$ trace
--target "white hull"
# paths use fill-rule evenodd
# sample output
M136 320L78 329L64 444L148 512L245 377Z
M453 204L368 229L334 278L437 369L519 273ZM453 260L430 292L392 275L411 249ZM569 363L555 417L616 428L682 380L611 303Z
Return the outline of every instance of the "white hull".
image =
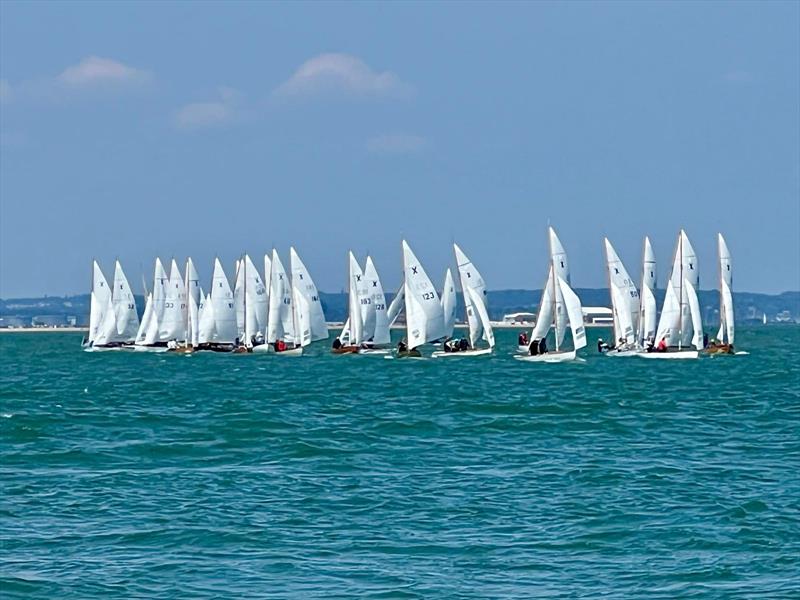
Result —
M134 345L132 350L139 352L147 352L160 353L165 352L169 349L165 346L154 346Z
M102 352L123 350L125 348L121 346L108 347L98 346L82 346L82 350L85 352Z
M698 351L694 350L683 350L679 351L655 352L644 352L639 354L642 358L655 359L697 359L699 355Z
M468 350L464 351L452 352L436 351L431 354L433 358L465 357L488 355L492 354L493 348L483 348L485 349Z
M358 355L389 355L392 351L388 349L372 348L360 348L357 352Z
M561 362L575 361L577 358L576 351L563 352L548 352L544 354L523 356L517 355L514 358L521 361L530 362L556 363Z
M643 353L644 351L640 349L629 349L620 351L614 350L610 350L604 354L610 357L633 357Z
M529 346L525 345L518 345L517 350L518 353L523 354L528 354L529 352Z

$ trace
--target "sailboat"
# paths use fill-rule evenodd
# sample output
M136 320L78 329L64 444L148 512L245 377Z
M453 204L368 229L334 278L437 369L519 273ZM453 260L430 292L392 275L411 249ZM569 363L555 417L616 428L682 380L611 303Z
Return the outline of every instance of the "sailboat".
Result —
M242 259L237 262L237 274L234 292L234 300L236 307L237 325L241 351L250 352L256 346L264 344L264 333L267 327L268 295L263 281L249 255L245 254Z
M352 251L348 252L348 317L341 332L334 341L332 348L333 354L356 354L364 341L364 329L369 313L369 307L371 303L363 272Z
M294 247L290 247L290 263L293 294L300 327L297 332L300 338L301 346L305 346L313 342L327 339L329 335L327 324L322 306L319 292L308 270L296 251Z
M162 330L161 324L164 316L169 280L160 259L156 257L152 292L148 295L143 317L140 323L133 349L139 351L162 352L167 351L167 340L172 338L162 339L160 334Z
M684 230L681 230L678 236L670 277L667 285L664 303L655 338L658 342L655 351L643 353L638 355L647 358L682 359L693 359L698 357L698 350L703 349L703 331L699 303L696 291L699 281L699 271L695 252Z
M109 286L97 262L93 261L92 289L90 299L90 324L88 336L84 339L82 346L85 350L92 351L117 349L133 344L139 324L134 297L119 261L116 261L113 288Z
M550 262L547 279L543 289L535 326L531 335L530 355L516 355L515 359L531 362L562 362L575 360L577 351L586 346L586 337L580 300L570 286L568 263L566 253L553 228L549 227ZM562 348L568 323L573 339L573 350L567 350ZM551 326L554 330L555 338L555 350L547 350L545 342Z
M433 352L433 357L450 357L488 355L492 353L495 343L494 335L489 318L485 283L481 275L470 260L455 242L453 245L465 307L466 318L469 328L469 348L465 350L449 350L446 341L444 351ZM481 338L489 343L488 348L478 348L477 344Z
M266 345L257 346L253 351L264 352L270 351L287 356L298 356L302 354L303 350L302 340L298 333L306 325L307 313L303 307L296 306L301 297L296 293L277 252L274 248L270 264L269 297L267 322Z
M368 301L366 315L364 319L364 328L363 332L364 342L359 352L361 354L387 354L385 347L391 343L390 330L390 323L384 290L378 273L371 256L367 256L364 271L364 280L368 290L367 295Z
M644 241L641 284L640 289L640 303L638 319L637 340L638 346L643 349L655 344L655 338L657 322L657 309L655 295L657 285L655 256L649 238L645 237Z
M614 347L607 352L607 356L634 356L640 349L636 337L640 306L639 293L633 280L630 276L608 238L604 238L604 242L609 289L611 295L614 339Z
M720 307L720 326L715 340L707 349L708 354L733 354L735 333L732 288L731 256L724 237L719 232L718 239L719 273Z
M445 328L444 315L439 297L433 284L407 242L402 240L404 283L404 304L406 319L406 338L398 344L397 357L420 357L422 353L417 349L424 344L436 341L445 337Z
M202 299L198 308L198 349L220 352L229 352L234 349L237 336L236 314L233 294L230 284L219 259L215 258L211 289L209 293Z
M172 352L186 354L193 353L197 348L199 344L199 309L201 302L202 291L199 285L199 276L191 258L187 258L185 270L183 312L183 322L185 326L182 344L173 344L168 350Z
M454 281L449 267L446 271L443 289L441 298L441 302L444 318L444 334L445 340L452 339L454 331L456 318L456 295Z

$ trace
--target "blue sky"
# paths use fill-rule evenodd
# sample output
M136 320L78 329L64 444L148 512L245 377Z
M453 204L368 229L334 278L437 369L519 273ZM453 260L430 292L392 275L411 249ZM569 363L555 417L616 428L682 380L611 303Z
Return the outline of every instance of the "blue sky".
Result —
M573 283L581 288L605 286L602 237L608 235L631 273L639 273L643 235L652 236L663 283L678 228L685 227L699 254L702 288L716 287L716 231L725 233L735 261L735 290L776 292L800 287L800 3L348 3L22 3L0 2L0 297L87 292L92 256L108 269L118 256L137 289L143 270L150 278L153 258L191 255L207 278L216 253L229 265L243 250L258 256L275 245L283 254L294 243L322 290L335 291L345 286L347 249L372 254L388 288L400 282L400 238L405 235L433 278L441 282L455 239L481 269L490 288L539 287L545 275L547 221L555 226L570 256Z

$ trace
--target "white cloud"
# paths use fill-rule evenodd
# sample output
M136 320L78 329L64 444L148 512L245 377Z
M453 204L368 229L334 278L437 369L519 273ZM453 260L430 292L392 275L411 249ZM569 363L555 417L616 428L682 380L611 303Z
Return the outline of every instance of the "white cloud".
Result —
M386 96L407 96L414 92L411 86L404 83L394 74L388 71L380 72L374 71L363 61L355 56L339 53L327 53L313 57L301 65L290 78L275 90L275 95L286 96L310 96L323 94L340 94L365 97Z
M148 83L151 79L151 74L147 71L128 66L120 62L95 56L88 56L75 65L66 68L56 79L60 84L72 87L80 87L100 85L138 85Z
M425 138L417 135L405 134L388 134L374 137L366 141L366 148L370 153L379 154L406 154L415 153L425 149L429 143Z
M240 115L241 94L235 90L222 86L218 91L219 100L191 103L182 107L175 113L174 120L176 126L181 129L192 130L210 127L217 127L228 123L236 119Z

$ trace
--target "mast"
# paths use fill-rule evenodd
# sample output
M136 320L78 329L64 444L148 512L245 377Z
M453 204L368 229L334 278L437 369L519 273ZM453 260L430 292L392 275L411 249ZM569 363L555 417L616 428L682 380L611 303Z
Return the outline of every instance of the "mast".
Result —
M243 346L248 347L249 343L247 323L247 273L246 269L247 265L246 257L247 257L246 253L242 256L243 270L243 302L244 324L243 335L245 339Z
M680 350L682 346L683 318L683 255L682 251L683 233L682 229L679 235L679 243L678 247L679 255L680 274L679 289L680 293L679 300L679 328L678 349Z
M552 232L548 229L548 243L550 251L550 259L553 300L553 322L555 337L555 344L556 352L559 352L559 340L557 318L557 294L555 284L555 263L552 251Z
M637 339L640 346L644 346L643 326L644 320L644 296L643 292L645 284L646 254L646 236L643 242L642 263L640 290L639 298L640 298L638 331L637 334Z
M721 339L717 340L723 343L727 336L726 325L727 317L724 304L722 297L723 291L723 284L722 261L720 239L719 241L720 234L718 234L718 267L719 283L720 305L720 331L722 334Z
M190 293L189 288L189 260L188 257L186 262L185 277L185 313L186 321L184 346L187 347L190 345L190 327L189 320L190 316L189 311L189 297Z
M617 333L617 308L614 300L610 272L610 267L608 255L608 247L609 243L607 238L605 238L604 248L606 259L606 269L607 279L612 307L612 332L616 339ZM614 340L614 345L616 345L617 339Z
M471 331L469 328L468 301L471 303L471 299L468 298L468 294L465 289L464 282L461 272L461 266L459 263L457 254L455 252L455 244L453 248L456 261L456 266L459 278L459 281L462 292L462 297L464 305L465 313L465 320L468 326L468 330L470 331L470 348L474 350L474 346L472 344L472 336Z

